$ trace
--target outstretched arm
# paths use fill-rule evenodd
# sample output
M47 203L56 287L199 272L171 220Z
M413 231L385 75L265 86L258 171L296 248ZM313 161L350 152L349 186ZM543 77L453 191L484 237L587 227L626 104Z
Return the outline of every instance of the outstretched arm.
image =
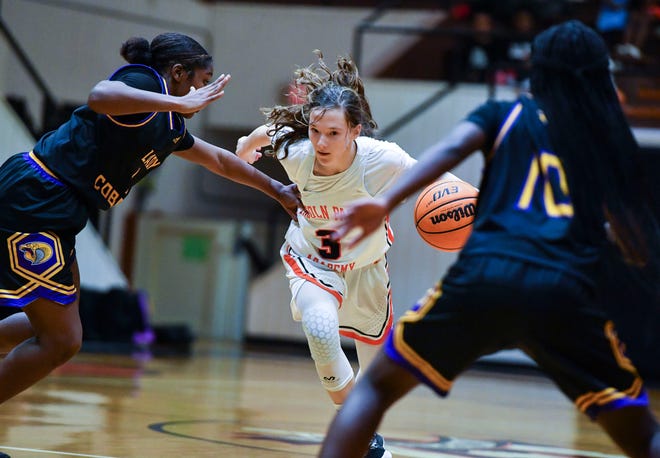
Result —
M175 152L177 156L203 166L212 172L223 177L259 190L278 201L293 219L297 220L297 209L302 206L299 193L295 184L285 185L267 175L238 158L230 151L213 145L196 137L193 147L187 150Z
M485 134L478 125L465 121L457 125L445 138L423 152L417 163L389 189L381 195L375 198L365 198L357 200L344 208L340 221L332 238L338 240L354 230L358 230L360 234L348 242L350 246L354 246L374 231L381 227L383 219L398 205L405 199L454 167L467 157L471 153L481 148L485 141Z
M171 111L183 114L194 113L204 108L211 103L224 95L224 88L232 77L224 74L213 82L196 90L192 86L189 93L181 97L134 88L120 81L103 80L96 84L88 96L87 106L98 113L115 116L139 113L162 112Z
M267 134L271 126L266 125L262 125L254 129L249 135L239 138L237 144L236 155L243 160L250 164L252 164L261 158L262 156L260 149L271 144L271 137Z

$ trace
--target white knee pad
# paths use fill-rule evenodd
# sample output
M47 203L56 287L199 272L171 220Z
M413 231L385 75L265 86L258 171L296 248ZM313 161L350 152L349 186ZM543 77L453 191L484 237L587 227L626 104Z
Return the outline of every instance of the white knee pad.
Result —
M321 383L326 390L332 392L341 390L344 388L353 380L354 376L353 370L348 360L342 350L334 362L323 365L316 363L316 367Z
M317 307L313 307L304 311L302 317L302 324L308 343L312 357L317 364L324 365L336 360L341 350L338 319L336 311L327 308Z
M306 336L311 355L314 361L322 385L328 391L339 391L349 384L354 375L353 370L341 347L339 332L339 323L337 311L338 304L334 298L326 292L311 284L305 284L299 290L296 297L297 307L301 314L302 327Z
M320 308L310 308L304 311L302 318L303 329L307 338L311 355L314 360L321 383L327 391L338 391L344 388L353 378L353 370L342 349L338 329L338 319L335 310Z

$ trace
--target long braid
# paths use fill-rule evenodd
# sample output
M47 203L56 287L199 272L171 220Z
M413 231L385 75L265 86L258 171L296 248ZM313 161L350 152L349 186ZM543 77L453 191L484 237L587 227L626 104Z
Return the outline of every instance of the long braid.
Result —
M609 72L607 48L601 37L578 21L570 21L551 28L537 37L533 44L531 82L532 92L539 105L547 115L550 141L565 167L577 218L593 228L601 228L606 220L611 224L624 257L635 265L658 264L658 224L646 200L636 155L638 147L621 107Z

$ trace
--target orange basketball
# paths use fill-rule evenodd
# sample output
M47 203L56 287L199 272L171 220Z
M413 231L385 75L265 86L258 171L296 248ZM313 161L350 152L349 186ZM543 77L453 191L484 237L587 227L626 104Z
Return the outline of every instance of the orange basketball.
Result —
M478 195L478 190L467 182L452 180L438 180L427 187L419 194L414 209L415 224L418 232L424 241L438 250L451 252L460 250L464 245L472 231Z

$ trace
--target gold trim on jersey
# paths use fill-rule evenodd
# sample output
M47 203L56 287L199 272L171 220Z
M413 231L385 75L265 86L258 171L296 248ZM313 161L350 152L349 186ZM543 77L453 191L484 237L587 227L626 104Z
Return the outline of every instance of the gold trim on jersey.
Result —
M507 117L500 130L496 138L492 148L489 153L486 159L490 160L506 135L518 117L523 107L522 103L518 102L511 111Z
M609 340L612 351L620 367L637 376L637 370L630 359L622 352L623 345L620 341L616 332L613 322L611 320L606 322L605 327L605 334Z
M117 120L111 115L106 115L107 118L117 125L130 128L135 128L143 126L152 120L159 112L156 111L151 113L145 120L138 124L128 124L122 123ZM159 75L163 86L165 95L169 95L166 81L163 77ZM169 115L170 129L174 129L173 128L172 112L170 110Z
M32 282L30 282L15 290L8 290L0 289L0 298L14 300L22 298L37 289L40 286Z
M32 150L28 154L31 159L46 173L56 180L61 181L58 176L49 169L36 155Z
M434 288L428 290L426 294L419 302L420 306L414 310L408 310L399 320L395 327L393 337L395 348L408 362L418 370L432 383L441 390L448 393L453 385L453 381L448 380L436 371L434 367L420 356L405 342L403 334L405 323L413 323L421 320L435 304L442 293L441 286L439 282Z
M172 111L168 111L169 120L170 130L174 130L174 116ZM164 93L169 96L169 92L166 80L161 76L162 82L164 89Z
M626 391L620 391L613 387L609 387L596 393L592 392L586 393L575 400L575 404L580 411L584 412L591 406L595 404L600 406L605 405L619 399L628 398L634 399L638 398L643 388L643 381L639 376L637 370L629 358L625 356L622 349L622 345L616 333L613 321L607 321L604 328L604 332L610 344L614 356L619 366L623 369L631 373L634 378L632 385Z
M141 127L141 126L145 125L153 119L158 113L159 112L154 112L142 122L138 124L128 124L122 123L117 120L110 115L106 115L107 118L117 125L124 127L133 128Z
M593 405L603 406L620 399L627 398L635 399L639 397L643 387L643 383L640 377L634 378L634 381L630 388L624 391L620 391L612 387L607 388L596 393L592 392L586 394L576 399L575 404L578 409L582 412L585 412Z

